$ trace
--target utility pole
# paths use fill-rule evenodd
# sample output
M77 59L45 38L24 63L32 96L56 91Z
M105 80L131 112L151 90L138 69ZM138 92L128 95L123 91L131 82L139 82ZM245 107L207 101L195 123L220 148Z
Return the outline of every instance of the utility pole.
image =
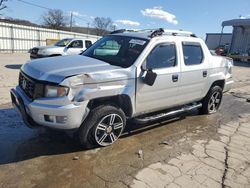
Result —
M73 12L71 12L70 19L70 30L72 33L72 29L73 19Z
M87 23L88 27L87 28L87 33L89 36L89 29L90 23Z

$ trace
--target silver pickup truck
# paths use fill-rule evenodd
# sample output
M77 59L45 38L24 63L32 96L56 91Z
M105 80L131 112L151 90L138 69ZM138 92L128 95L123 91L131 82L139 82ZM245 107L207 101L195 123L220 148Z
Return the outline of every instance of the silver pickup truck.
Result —
M203 41L190 32L158 29L132 32L124 30L114 32L102 38L80 55L48 58L31 61L22 66L20 73L18 86L11 90L12 103L21 114L25 123L30 127L44 126L57 129L70 130L77 130L82 145L86 148L112 145L122 133L126 125L126 120L131 119L138 123L148 123L198 108L201 113L208 114L216 113L221 104L223 93L229 90L233 84L232 73L232 59L212 55Z
M81 53L92 45L96 40L91 39L71 38L68 38L60 40L53 45L47 46L41 46L35 47L29 50L31 60L32 59L40 58L57 56L70 55L76 55Z

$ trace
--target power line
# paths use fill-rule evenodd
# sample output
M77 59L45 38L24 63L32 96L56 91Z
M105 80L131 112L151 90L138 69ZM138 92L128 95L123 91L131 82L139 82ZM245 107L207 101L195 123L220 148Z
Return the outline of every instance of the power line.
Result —
M40 8L48 10L53 10L50 8L46 7L33 3L22 0L16 0L25 4L26 4Z
M48 10L52 10L54 9L43 6L30 2L23 0L16 0L23 3L29 5L40 8ZM74 17L87 23L90 22L88 20L73 14L71 11L71 19L70 24L72 28L72 23L73 17Z
M88 22L90 22L88 20L80 17L73 14L74 17L83 21Z

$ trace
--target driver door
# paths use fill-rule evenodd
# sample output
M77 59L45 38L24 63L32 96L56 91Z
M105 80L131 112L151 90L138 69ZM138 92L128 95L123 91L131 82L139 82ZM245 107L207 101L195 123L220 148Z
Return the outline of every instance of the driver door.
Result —
M146 59L142 66L148 69L152 69L153 72L157 74L155 82L152 86L147 85L143 81L147 72L147 71L137 69L140 71L140 75L137 80L136 97L136 114L145 113L161 110L177 105L179 100L178 95L179 86L180 70L180 66L179 59L177 51L177 47L175 43L167 43L161 43L155 46L149 54Z
M69 55L76 55L81 53L82 51L83 53L83 41L81 40L75 40L71 42L68 46L67 48L66 46L66 54Z

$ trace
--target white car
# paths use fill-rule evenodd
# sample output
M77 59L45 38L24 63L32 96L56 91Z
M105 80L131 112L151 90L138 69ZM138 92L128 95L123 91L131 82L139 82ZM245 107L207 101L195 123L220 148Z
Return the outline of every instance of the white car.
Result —
M92 39L88 39L72 38L67 38L59 41L53 45L49 46L41 46L35 47L29 50L31 60L32 59L47 57L59 56L68 55L76 55L81 53L92 45L96 40Z

